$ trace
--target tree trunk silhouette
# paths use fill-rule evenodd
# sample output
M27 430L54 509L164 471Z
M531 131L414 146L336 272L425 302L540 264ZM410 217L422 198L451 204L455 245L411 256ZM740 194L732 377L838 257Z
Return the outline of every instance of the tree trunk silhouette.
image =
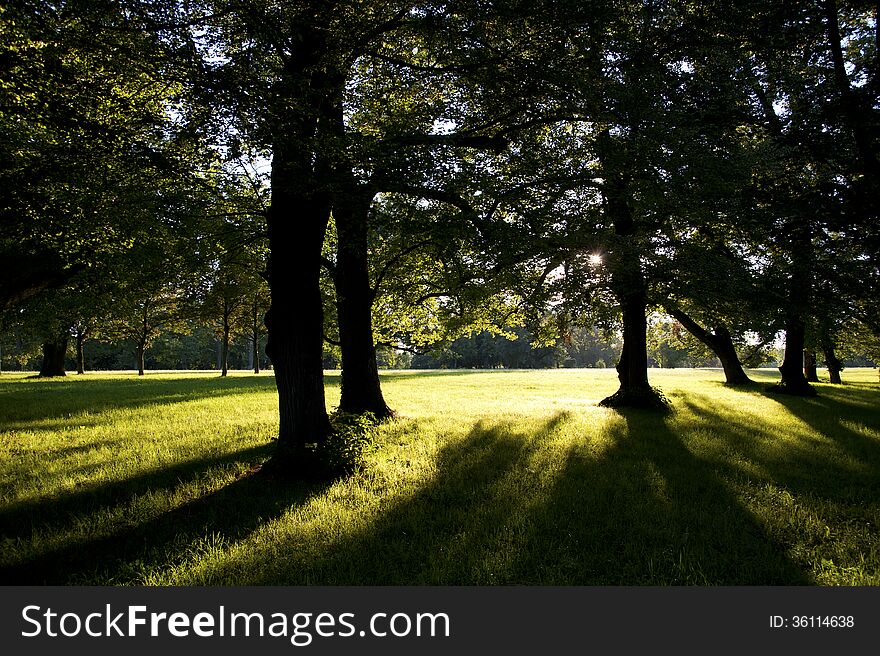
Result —
M66 375L65 364L69 335L65 332L45 341L42 346L43 356L39 377L58 377Z
M252 310L251 336L252 344L252 349L251 353L253 370L255 374L260 374L260 356L259 349L260 329L258 307L255 301Z
M833 384L842 384L841 373L843 368L843 364L836 356L833 345L827 345L823 347L823 354L826 367L829 373L830 381Z
M334 216L338 238L337 256L333 278L336 292L336 302L342 366L339 411L355 414L371 413L378 419L385 419L393 414L385 402L381 389L372 324L372 308L374 293L370 285L368 259L368 216L373 194L350 189L348 194L337 194L334 204Z
M84 332L78 331L75 337L76 358L77 374L79 375L83 375L85 371L84 358L84 343L86 339L86 336Z
M139 376L145 375L145 359L146 341L139 341L136 345L136 362Z
M599 405L609 407L629 407L666 408L668 403L649 385L647 370L648 365L646 312L647 308L647 287L641 265L636 226L629 203L629 193L626 178L611 171L606 171L607 182L604 191L606 213L614 225L615 241L608 258L611 275L611 287L620 305L623 317L623 347L617 369L620 386L617 392L601 401ZM611 142L606 133L603 141L606 146Z
M268 230L270 253L268 268L271 304L266 316L268 339L266 351L272 361L279 400L279 447L275 455L275 462L288 461L308 444L325 441L330 427L325 402L322 360L323 340L323 307L320 287L321 253L330 211L329 195L312 185L311 158L308 152L299 152L287 145L277 145L273 156L272 179L272 200L268 215Z
M804 376L808 382L819 382L817 367L817 362L815 350L808 348L804 350Z
M723 326L716 327L714 332L710 332L701 326L683 311L677 308L668 308L667 311L695 337L708 347L720 359L725 376L727 385L747 385L753 382L744 371L731 336L728 330Z
M224 298L224 303L222 323L222 333L220 357L221 363L221 377L226 377L228 373L228 362L230 335L230 311L228 303Z
M804 323L799 318L790 316L785 323L785 349L783 362L779 369L782 379L776 390L785 393L803 396L811 396L816 394L814 388L810 386L804 374L804 360L805 330Z

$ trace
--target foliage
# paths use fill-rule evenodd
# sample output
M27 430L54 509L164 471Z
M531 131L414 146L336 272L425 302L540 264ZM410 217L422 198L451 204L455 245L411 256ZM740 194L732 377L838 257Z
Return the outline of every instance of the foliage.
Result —
M336 412L331 417L331 432L326 440L317 446L320 459L327 470L338 475L348 475L364 469L371 453L377 449L377 420L368 413L358 415Z
M319 442L312 442L296 447L278 445L284 454L280 462L278 458L265 464L264 470L274 476L315 481L330 480L354 474L363 470L371 453L377 449L376 434L377 421L370 413L356 414L337 412L331 416L331 429L326 438Z
M3 76L0 126L4 135L0 173L0 252L10 271L0 285L0 307L11 306L47 288L62 285L77 273L93 268L102 270L108 259L129 250L139 234L181 199L179 191L201 166L203 150L173 122L171 109L184 90L155 34L131 27L124 8L113 2L61 3L38 0L4 5L1 14Z

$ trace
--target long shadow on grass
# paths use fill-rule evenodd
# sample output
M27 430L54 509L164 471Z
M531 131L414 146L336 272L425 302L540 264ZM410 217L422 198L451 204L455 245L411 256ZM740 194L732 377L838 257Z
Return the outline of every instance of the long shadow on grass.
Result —
M293 482L266 475L253 468L228 485L190 501L174 509L108 536L63 547L16 566L0 570L0 580L7 584L138 584L145 573L180 563L192 555L191 550L208 536L220 542L232 542L242 538L264 523L272 521L292 507L305 503L309 498L326 490L326 483Z
M154 546L153 537L159 535L159 546L163 537L157 523L167 525L193 510L194 504L188 504L158 519L139 524L138 511L131 505L139 496L171 491L179 486L198 481L208 470L240 463L260 463L270 454L274 445L262 445L218 456L189 461L130 478L32 502L10 506L0 514L0 535L9 540L30 539L35 533L76 532L75 526L87 521L90 516L103 514L128 505L123 523L114 535L85 543L80 541L46 553L42 553L28 561L0 568L0 581L7 583L62 583L81 573L114 560L112 551L126 552L137 544ZM246 488L246 482L236 483L210 496L230 500L235 498L234 488ZM187 526L182 522L178 528L185 531ZM224 513L221 507L216 515L221 517ZM208 503L205 508L215 508Z
M269 392L275 389L274 378L265 376L241 377L198 376L173 379L148 377L144 378L43 380L26 383L13 383L1 389L0 426L3 430L59 430L68 426L95 425L98 417L82 416L84 412L91 415L109 410L142 408L252 392Z
M860 425L871 431L880 431L880 415L875 408L880 396L874 389L830 389L825 387L819 397L801 398L771 393L751 392L755 397L772 399L807 426L813 434L779 436L771 423L759 428L731 418L730 413L715 408L711 398L694 393L680 400L692 413L708 426L725 426L714 436L720 450L715 465L731 474L750 475L737 471L733 461L757 463L771 481L794 493L807 494L819 499L851 503L880 496L880 441L852 427ZM738 457L731 459L731 452Z
M527 579L531 572L537 583L688 585L763 585L812 583L811 578L788 557L783 546L775 542L749 512L724 485L711 465L695 456L668 426L665 418L648 411L622 410L625 422L612 428L615 443L598 461L574 446L547 502L545 512L536 517L535 534L556 531L564 538L556 551L531 550L529 557L517 564L515 579Z
M287 554L285 559L272 558L258 548L239 555L214 574L241 584L502 584L802 584L811 582L717 478L713 470L689 452L658 416L628 412L615 430L612 444L599 454L587 444L574 444L562 459L547 444L568 417L559 413L536 432L524 432L513 425L477 423L466 437L441 450L435 476L401 500L391 502L360 529L341 536L306 559L286 544L272 545L270 554Z
M488 425L482 421L475 424L467 436L442 449L436 461L436 475L428 481L419 481L410 491L397 492L402 499L392 497L359 528L343 534L303 555L293 544L273 544L266 548L255 546L220 566L214 573L219 580L252 585L281 584L377 585L476 584L493 582L491 560L503 557L506 524L513 518L522 516L522 504L529 502L528 485L518 490L518 478L536 475L528 470L529 459L541 443L566 417L561 413L547 422L536 434L527 436L508 424Z
M833 388L824 385L818 397L803 398L776 394L767 394L774 400L785 407L789 412L818 432L832 440L852 457L859 461L872 467L876 472L880 461L880 441L852 428L857 424L875 432L880 432L880 393L875 389L861 388L852 385L845 388Z

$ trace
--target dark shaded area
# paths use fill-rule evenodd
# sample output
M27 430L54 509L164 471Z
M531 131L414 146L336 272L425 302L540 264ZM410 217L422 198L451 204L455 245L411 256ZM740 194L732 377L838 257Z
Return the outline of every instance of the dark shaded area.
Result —
M876 404L877 395L876 387L855 383L847 386L846 390L824 386L821 396L805 398L771 394L765 395L783 406L794 416L809 425L811 429L824 436L834 436L834 440L824 445L812 443L805 445L801 454L787 453L783 464L766 463L775 479L787 487L819 496L828 496L849 500L873 496L870 491L874 490L873 498L880 498L880 443L850 426L860 424L870 430L880 432L880 416ZM832 449L839 449L861 466L857 469L836 467L832 460ZM791 474L798 470L797 457L801 460L800 470L819 472L826 483L833 478L832 484L816 485L815 476L808 478Z
M270 377L242 377L222 378L215 376L197 376L172 379L145 377L141 379L96 379L82 378L67 380L23 382L0 387L0 424L6 430L40 430L28 423L36 421L68 418L86 411L92 415L115 409L131 409L191 401L211 397L242 394L257 391L274 391L274 380ZM15 404L16 393L38 398L42 394L51 395L51 404L44 405L37 403ZM81 425L89 423L78 418L75 423ZM329 377L327 383L334 379Z
M664 413L671 411L671 402L657 389L649 386L645 389L626 389L622 388L613 394L601 400L598 404L601 407L626 409L624 408L635 409L652 410Z
M695 456L669 428L664 418L648 410L622 411L627 427L615 436L615 444L600 461L585 457L573 447L549 507L553 509L540 518L565 518L566 543L574 558L569 559L560 570L556 554L536 552L520 565L523 577L534 571L535 583L558 577L580 584L723 585L811 584L813 579L790 559L783 546L774 540L727 488L712 465ZM537 522L537 532L553 531L555 522L546 520Z
M170 565L169 554L175 554L179 560L189 553L182 545L191 544L206 536L216 536L232 541L242 538L263 524L278 517L292 507L302 504L326 488L326 484L295 482L265 474L256 466L233 483L129 529L123 528L116 534L84 543L77 543L43 554L38 558L16 566L0 569L0 579L6 584L76 584L100 582L115 584L132 583L139 572L153 567ZM176 485L171 481L176 472L163 472L154 478L146 477L137 483L152 489ZM92 493L94 499L100 499L109 505L121 502L114 485ZM208 460L190 464L185 474L192 477L221 462ZM265 448L261 447L236 454L222 460L258 458L267 455ZM126 497L135 494L131 488L126 488ZM91 506L89 512L99 509Z
M85 516L129 501L138 495L153 491L169 490L197 479L208 469L230 465L237 462L259 462L269 456L273 445L268 444L218 456L188 461L130 478L110 483L92 485L64 494L59 494L29 502L12 505L0 512L0 533L6 538L26 537L35 530L45 526L72 523L78 516ZM93 449L94 444L69 449ZM102 465L96 464L89 467L98 470Z
M626 423L610 449L599 457L574 444L547 497L510 494L511 478L536 476L528 461L566 418L557 414L535 436L518 432L507 425L476 424L466 438L442 450L435 478L409 498L385 509L368 532L338 539L314 559L302 561L294 555L288 564L275 560L270 568L261 571L258 552L247 568L253 584L298 584L316 582L333 584L402 585L535 584L539 585L726 584L809 584L810 577L787 557L784 547L771 539L719 480L710 466L693 456L655 413L627 410Z

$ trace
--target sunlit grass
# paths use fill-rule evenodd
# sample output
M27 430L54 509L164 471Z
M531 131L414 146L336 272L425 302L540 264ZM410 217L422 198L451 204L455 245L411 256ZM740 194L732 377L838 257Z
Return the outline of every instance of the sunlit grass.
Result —
M844 386L818 385L820 397L804 400L765 392L776 372L750 372L762 384L745 390L726 387L718 370L652 370L651 378L675 404L671 415L601 409L595 404L617 388L614 370L390 372L382 377L387 401L399 415L379 429L379 446L362 472L331 484L293 483L253 472L272 451L277 399L271 375L166 373L149 375L93 374L50 381L3 373L0 379L0 580L11 583L226 584L769 584L875 585L880 583L880 391L875 370L846 370ZM329 374L328 406L338 402L338 378Z

